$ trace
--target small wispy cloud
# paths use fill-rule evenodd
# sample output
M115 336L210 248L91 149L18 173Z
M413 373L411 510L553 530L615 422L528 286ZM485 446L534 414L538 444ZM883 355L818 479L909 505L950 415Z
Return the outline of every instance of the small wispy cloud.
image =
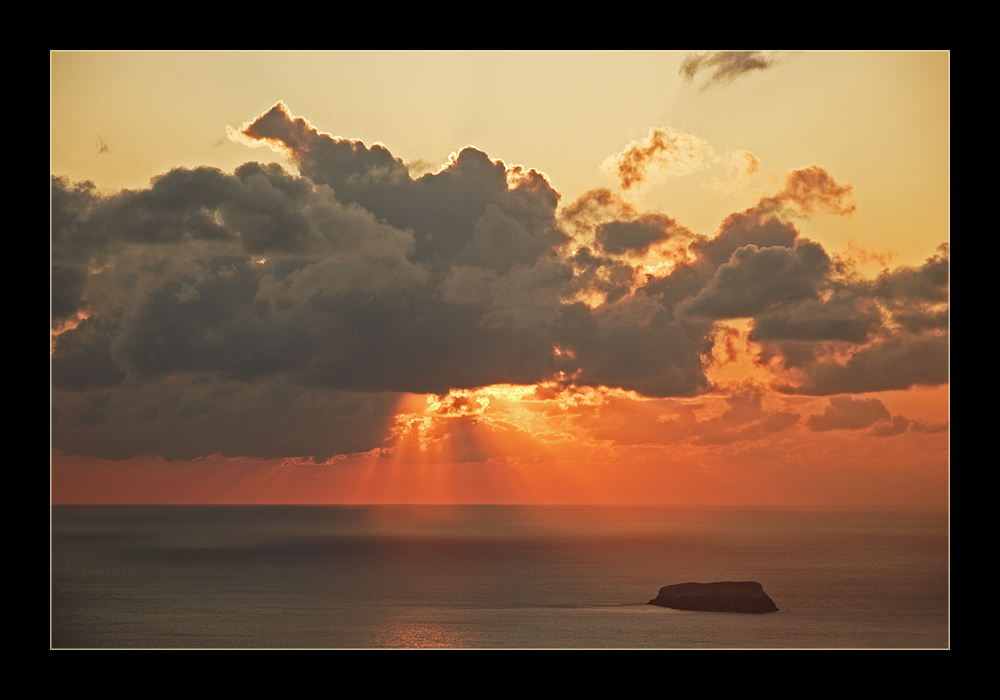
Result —
M714 85L726 85L751 72L765 70L777 64L780 60L778 52L750 51L714 51L703 53L689 53L681 65L679 72L686 82L691 83L701 74L707 74L707 78L700 89L704 90Z
M684 175L706 167L705 159L712 156L712 150L706 141L694 135L666 127L651 127L644 139L632 141L622 152L609 156L601 166L602 171L619 179L623 190L630 190L641 185L651 176L658 174L662 176Z
M741 149L727 153L722 160L726 175L726 181L721 181L717 178L713 178L712 188L722 194L733 194L740 191L746 187L752 177L760 172L760 159L750 151Z
M95 142L95 146L97 154L102 154L110 152L111 148L111 144L98 132L94 132Z

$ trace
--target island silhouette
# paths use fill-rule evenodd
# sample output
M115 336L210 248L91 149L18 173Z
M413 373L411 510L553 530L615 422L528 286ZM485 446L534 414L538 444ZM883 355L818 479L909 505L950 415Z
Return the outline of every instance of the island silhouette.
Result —
M686 583L663 586L656 597L649 601L649 604L683 610L729 612L760 613L773 612L779 610L772 600L764 591L761 583L751 581L737 582L726 581L709 583Z

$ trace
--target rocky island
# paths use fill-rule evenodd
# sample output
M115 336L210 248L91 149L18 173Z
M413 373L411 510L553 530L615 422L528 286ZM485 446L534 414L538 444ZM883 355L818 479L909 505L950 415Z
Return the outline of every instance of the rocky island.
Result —
M710 583L687 583L664 586L659 591L657 597L649 601L649 604L684 610L759 613L773 612L779 610L759 583L751 581L737 582L726 581Z

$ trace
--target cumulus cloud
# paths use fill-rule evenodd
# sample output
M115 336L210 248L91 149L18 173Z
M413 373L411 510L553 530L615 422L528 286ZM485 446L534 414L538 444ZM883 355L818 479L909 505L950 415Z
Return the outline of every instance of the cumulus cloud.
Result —
M783 187L772 199L777 202L796 207L804 214L811 214L818 209L835 215L848 216L854 213L856 206L853 201L853 187L848 183L837 183L824 167L811 165L805 168L793 170L786 176Z
M815 431L844 430L855 430L868 427L877 422L891 420L890 412L878 398L866 399L858 399L848 396L834 396L829 399L829 404L822 415L810 417L807 422L808 427Z
M884 339L856 350L844 363L834 356L807 351L804 359L797 361L795 347L782 347L781 351L787 365L800 369L804 378L801 384L781 386L782 391L813 395L826 395L849 392L858 393L907 389L916 386L938 386L948 382L948 337L943 334L913 336L908 334L888 336ZM825 348L817 348L822 352Z
M797 341L807 342L834 341L863 345L870 341L881 328L885 316L880 306L863 297L845 290L841 293L826 300L814 297L755 315L749 339L754 342ZM825 280L817 280L819 288L826 290Z
M115 458L141 453L188 459L193 453L262 456L326 455L381 447L398 394L469 390L495 384L628 390L647 397L694 396L711 388L706 372L724 320L745 317L761 361L786 372L785 392L831 396L947 382L948 256L945 248L920 268L900 268L869 280L848 274L820 245L801 236L794 220L804 214L849 214L852 190L816 166L792 172L777 192L724 219L713 237L697 235L666 214L641 211L618 190L595 189L559 210L561 195L544 174L466 147L435 173L411 168L385 148L324 134L280 103L230 135L241 142L278 148L296 164L297 175L275 164L248 162L229 173L207 167L174 169L153 179L147 188L100 194L93 185L52 177L52 314L56 335L52 355L54 448L68 452ZM636 187L657 168L678 173L697 166L710 150L702 140L667 130L652 130L649 136L613 159L623 188ZM760 396L735 399L727 423L704 427L738 442L792 426L798 415L754 411ZM306 424L325 435L306 438ZM212 430L225 434L213 448Z
M927 433L944 432L947 428L947 424L926 424L919 421L910 420L900 415L892 416L884 404L878 398L858 399L848 396L832 396L823 414L811 416L807 422L808 429L815 431L848 430L859 430L868 429L871 435L878 438L894 437L908 431Z
M720 266L728 262L733 253L740 248L751 245L761 248L781 247L792 248L800 233L792 222L780 216L780 208L776 208L772 200L764 199L760 203L741 212L732 213L723 221L714 237L697 241L692 245L699 258L714 272Z
M766 316L756 319L751 339L762 343L765 359L776 359L800 374L799 383L782 385L781 390L791 393L823 395L906 389L915 386L937 386L948 382L949 331L948 324L948 249L944 245L938 254L930 258L919 269L906 266L882 273L876 280L831 277L823 292L824 300L808 302L791 309L783 316Z
M286 153L309 182L330 187L342 204L359 206L394 228L412 231L415 238L414 258L428 264L461 259L466 263L501 271L536 260L564 240L564 235L555 225L554 213L561 197L541 172L503 163L474 148L463 148L442 170L413 178L406 165L378 143L371 146L316 131L304 118L292 118L284 104L280 103L237 132L244 141L265 143Z
M808 240L798 240L792 248L777 246L762 248L749 244L734 251L729 261L718 268L714 277L698 295L681 307L688 315L722 319L756 317L777 306L817 298L820 286L830 271L831 261L821 246Z
M662 214L645 214L632 219L617 219L613 221L603 222L596 227L596 240L604 251L612 254L637 253L646 253L650 247L659 242L664 242L676 234L690 236L690 232L683 228L674 220Z
M702 90L715 85L726 85L747 74L768 69L780 61L776 52L752 51L713 51L715 52L695 53L688 53L678 72L686 82L691 83L700 75L706 75Z

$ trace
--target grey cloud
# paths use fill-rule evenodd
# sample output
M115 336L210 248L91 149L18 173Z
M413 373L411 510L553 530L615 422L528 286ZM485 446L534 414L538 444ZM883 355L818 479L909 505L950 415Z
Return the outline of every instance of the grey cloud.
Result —
M405 164L378 143L368 148L362 142L336 138L319 132L301 118L292 118L281 102L240 132L248 140L265 140L286 150L303 175L314 183L329 185L342 203L359 205L393 227L413 231L416 239L415 260L438 261L459 258L462 264L472 264L502 271L532 260L566 240L555 224L555 210L560 197L540 172L518 168L510 168L472 147L463 148L441 171L413 178Z
M915 385L934 386L948 382L949 335L948 330L948 252L944 247L941 253L930 258L919 268L903 267L884 273L873 282L852 278L832 279L823 292L825 300L805 302L775 314L755 318L751 339L763 344L763 360L778 357L786 367L795 368L802 378L802 385L781 387L784 392L823 395L906 389ZM835 360L830 355L834 349L844 354L845 359Z
M876 437L892 437L901 434L910 428L911 421L902 416L898 415L892 417L891 421L875 424L872 428L872 434Z
M947 335L914 336L902 334L856 350L844 365L834 361L809 360L798 366L806 379L800 386L782 386L781 391L811 395L827 395L845 393L860 393L907 389L916 385L937 386L948 382L948 366L949 348Z
M343 392L304 387L278 377L252 382L211 380L199 375L179 375L155 379L140 387L121 385L85 393L54 388L52 426L54 447L65 453L120 459L138 455L157 455L170 460L189 459L215 454L271 459L308 455L321 462L339 454L362 452L385 446L384 440L399 395Z
M915 432L926 433L930 434L944 432L949 429L949 425L947 422L927 424L920 421L908 421L908 425L909 429Z
M722 223L716 236L696 242L693 247L704 260L713 269L729 261L731 256L737 249L750 245L761 248L780 247L791 248L800 234L794 225L778 216L780 209L768 200L764 200L761 204L741 212L730 214Z
M751 51L716 51L703 53L689 53L681 65L679 72L686 82L691 82L700 74L709 73L702 88L703 90L713 85L725 85L748 73L765 70L776 64L778 60L775 52Z
M950 321L950 313L948 308L939 309L906 311L894 313L893 318L905 330L914 334L921 334L927 331L947 331Z
M661 306L658 299L643 294L631 299L623 298L619 303L597 311L582 337L567 333L567 341L561 345L574 351L580 374L577 382L615 386L656 397L691 395L708 388L702 357L711 352L710 324L676 320Z
M125 379L126 373L118 362L111 355L111 344L115 334L117 323L114 318L97 317L93 319L85 319L78 324L72 333L64 334L66 338L60 341L60 352L52 361L51 370L53 382L57 385L78 390L84 390L115 385Z
M71 184L67 178L53 176L51 180L50 198L51 262L51 310L54 322L75 318L83 303L82 299L88 276L88 269L93 257L103 242L97 236L81 234L82 225L98 198L95 185L90 181Z
M930 305L942 305L948 302L950 269L949 250L947 244L941 244L938 254L927 259L924 265L918 268L906 266L882 273L873 285L873 294L894 308L906 311Z
M630 292L635 278L635 269L627 262L596 253L587 247L582 247L573 253L570 263L574 277L568 281L567 294L582 294L595 293L603 297L606 303L614 303Z
M754 342L785 341L840 341L848 343L865 344L882 328L883 314L879 307L863 298L848 293L832 297L826 301L816 298L809 298L783 308L777 311L755 315L749 339Z
M613 254L636 253L646 253L654 243L666 241L678 230L689 235L691 234L681 227L671 218L661 214L646 214L631 220L616 220L600 224L596 230L597 241L606 252Z
M691 316L721 319L753 317L764 313L779 305L817 298L820 286L831 268L830 260L821 246L810 241L800 239L792 249L777 246L766 248L749 245L736 250L729 262L719 267L713 279L694 299L683 305L684 312Z
M891 424L878 424L872 427L872 434L876 437L892 437L908 431L916 433L931 434L948 431L948 422L927 424L920 421L910 420L902 416L893 416Z
M881 401L875 398L867 399L858 399L848 396L833 396L823 413L809 418L806 425L813 431L848 430L857 430L868 429L871 435L878 438L894 437L908 431L926 433L944 432L948 427L946 423L928 425L918 421L910 420L900 415L893 416Z
M829 404L822 415L809 417L807 425L812 431L826 431L842 429L849 430L855 430L868 427L875 423L890 420L892 415L881 401L875 398L869 399L858 399L848 396L834 396L829 399Z
M709 433L698 438L695 443L701 445L725 445L762 439L770 435L789 429L799 421L801 415L791 412L777 412L762 418L749 425L736 429L723 430L717 433Z
M482 317L479 326L483 328L508 329L546 328L560 319L562 314L560 295L565 285L571 277L570 269L562 263L549 259L540 259L532 265L527 265L511 270L508 275L498 278L490 292L489 299L490 309Z

